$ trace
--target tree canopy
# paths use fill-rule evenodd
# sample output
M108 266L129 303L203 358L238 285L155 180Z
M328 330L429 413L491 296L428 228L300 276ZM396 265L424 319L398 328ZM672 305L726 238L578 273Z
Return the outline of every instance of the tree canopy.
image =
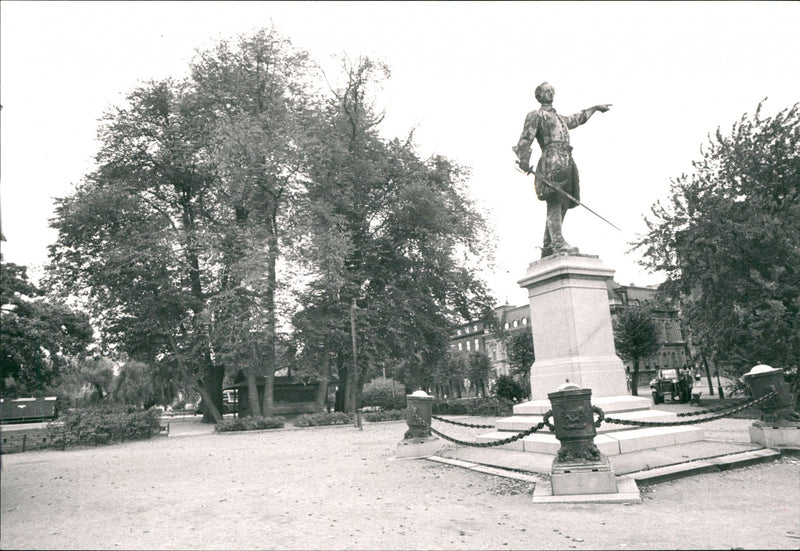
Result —
M638 388L640 360L656 353L660 346L657 326L653 320L651 310L643 306L629 306L624 308L614 316L613 325L616 351L623 359L633 361L633 371L631 379L631 392L634 396L638 395Z
M86 353L87 348L93 341L93 330L87 315L58 302L44 299L42 290L28 280L26 267L3 261L0 265L0 302L2 321L0 325L0 341L2 345L0 356L0 392L4 397L25 396L42 393L54 384L63 370L68 366L70 357Z
M325 95L317 89L319 77L308 57L275 31L261 30L198 52L187 79L143 83L128 96L127 103L109 112L100 127L97 166L69 196L59 199L53 224L59 238L51 248L50 282L55 290L85 299L97 323L106 348L114 348L130 359L130 380L137 381L144 372L175 374L180 385L202 393L206 420L218 419L223 379L241 370L249 384L251 414L269 414L279 348L291 351L296 373L307 379L327 380L332 365L353 407L362 381L385 368L408 385L424 383L447 355L450 325L459 320L473 318L490 303L484 284L478 279L476 258L487 254L483 218L464 192L467 170L441 156L421 159L410 140L384 139L378 132L382 117L373 107L374 90L389 73L384 65L364 58L343 67L344 84ZM288 288L298 289L293 310L281 320L280 301ZM255 380L264 375L267 387L260 405ZM291 342L280 328L294 332Z
M745 114L726 134L718 130L701 151L703 156L693 163L694 172L682 175L672 181L669 201L656 203L647 219L648 233L633 246L643 252L643 264L652 270L666 272L665 290L682 300L683 310L694 344L709 358L737 373L747 370L757 363L767 363L776 367L795 367L800 360L800 184L800 110L797 104L770 117L762 114L763 101L752 115Z
M330 361L338 370L340 389L381 366L388 366L392 376L410 387L430 387L434 371L447 363L450 327L459 320L476 319L491 303L484 285L476 275L476 259L487 252L483 219L464 191L466 170L441 156L422 160L410 140L385 140L377 133L381 117L372 106L372 92L388 74L388 68L363 57L353 64L345 64L345 83L326 104L318 134L323 137L309 153L310 164L308 194L310 232L307 245L299 249L302 263L309 268L310 282L300 301L305 307L294 317L299 350L329 356L319 364ZM352 373L352 352L349 316L355 304L359 373ZM358 398L353 395L343 397L351 403Z

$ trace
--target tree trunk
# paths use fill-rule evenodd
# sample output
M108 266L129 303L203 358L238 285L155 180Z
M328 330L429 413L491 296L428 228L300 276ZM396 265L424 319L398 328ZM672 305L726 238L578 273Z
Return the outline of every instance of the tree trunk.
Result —
M631 396L638 396L639 369L639 359L634 357L634 364L633 371L631 375Z
M262 407L263 416L268 417L273 415L274 401L274 388L275 370L274 369L268 369L265 379L264 393Z
M708 383L709 395L714 397L714 387L709 365L705 354L703 354L702 357L703 362L706 372L707 379Z
M267 243L269 253L267 263L267 286L265 298L266 317L265 321L266 341L266 356L264 360L265 382L262 410L264 416L272 416L274 397L274 382L276 367L276 328L275 297L277 281L276 272L276 263L279 252L277 236L277 217L276 206L272 205L269 232Z
M352 412L352 370L347 357L342 351L336 352L336 363L339 382L335 402L335 411L340 412Z
M247 384L248 402L248 410L245 415L256 416L260 416L261 414L260 401L257 384L257 378L255 373L251 367L245 368L245 375Z
M213 402L212 396L208 391L207 385L200 382L193 388L200 394L204 405L202 423L219 423L223 418L219 410Z
M202 423L216 423L222 420L222 387L224 376L224 368L213 364L210 358L206 358L206 364L204 382L204 390L206 394L201 393L204 405Z
M323 352L323 359L322 370L320 374L316 398L317 407L321 411L327 411L328 382L330 378L330 361L327 352Z
M202 399L205 404L203 422L206 422L206 413L210 414L212 422L216 423L222 421L222 416L213 401L205 386L199 381L193 383L189 375L189 371L183 359L183 357L171 332L165 331L168 343L175 356L178 367L184 382L185 388L192 388L201 395ZM221 379L220 381L220 395L221 393Z

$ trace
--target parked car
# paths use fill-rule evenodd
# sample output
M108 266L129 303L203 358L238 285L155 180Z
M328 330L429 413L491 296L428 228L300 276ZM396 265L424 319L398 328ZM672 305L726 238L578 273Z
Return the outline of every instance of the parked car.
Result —
M670 397L671 401L678 401L681 403L689 402L692 396L693 380L691 375L688 370L676 369L660 369L658 377L652 380L649 385L651 389L654 404L664 403L666 397Z

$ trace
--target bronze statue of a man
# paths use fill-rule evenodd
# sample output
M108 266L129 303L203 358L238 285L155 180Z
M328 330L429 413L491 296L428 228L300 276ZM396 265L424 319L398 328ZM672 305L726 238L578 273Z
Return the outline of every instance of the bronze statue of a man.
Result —
M569 245L564 239L562 233L563 220L567 210L576 206L576 202L559 193L556 188L562 190L574 198L580 200L579 174L571 153L573 148L569 145L569 130L585 123L596 111L605 112L609 110L610 104L597 105L566 117L558 114L552 105L555 91L551 84L544 82L535 89L535 97L541 105L540 109L532 111L526 116L523 130L517 145L512 148L519 160L518 164L523 171L530 172L531 145L535 139L538 143L542 152L535 171L535 191L538 199L547 201L547 216L541 257L559 253L576 254L578 249Z

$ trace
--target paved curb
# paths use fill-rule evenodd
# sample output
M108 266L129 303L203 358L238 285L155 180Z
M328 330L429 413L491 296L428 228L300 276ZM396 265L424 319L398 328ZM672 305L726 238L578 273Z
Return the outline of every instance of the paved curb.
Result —
M508 478L520 481L536 483L538 485L542 478L532 475L506 469L479 464L466 461L438 456L431 456L426 458L431 461L452 466L463 468L486 474Z
M781 456L781 451L765 448L755 450L688 462L631 473L628 475L640 483L657 483L708 472L715 472L764 462L776 459Z

